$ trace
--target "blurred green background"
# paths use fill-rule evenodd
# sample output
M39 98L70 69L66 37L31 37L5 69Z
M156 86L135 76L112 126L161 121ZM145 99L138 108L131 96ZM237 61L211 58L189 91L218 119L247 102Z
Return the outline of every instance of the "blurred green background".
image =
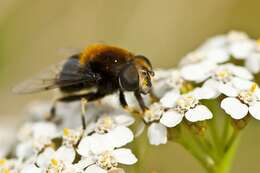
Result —
M45 67L57 62L70 54L64 50L82 48L90 43L99 42L121 46L134 52L141 53L150 58L155 67L162 67L166 68L173 67L183 55L192 50L210 36L226 32L233 29L243 30L247 32L253 37L260 37L260 15L259 10L260 0L159 0L79 0L75 1L67 0L0 0L0 108L0 126L9 127L17 125L24 117L18 115L23 111L25 105L35 98L50 97L50 92L27 96L21 96L13 95L10 90L17 82L38 72ZM178 172L202 173L199 165L191 158L189 154L180 147L172 144L150 149L155 151L148 158L150 171L155 170L159 173ZM260 173L259 159L260 151L260 122L251 122L245 133L235 161L233 173L242 173L246 172L255 173Z

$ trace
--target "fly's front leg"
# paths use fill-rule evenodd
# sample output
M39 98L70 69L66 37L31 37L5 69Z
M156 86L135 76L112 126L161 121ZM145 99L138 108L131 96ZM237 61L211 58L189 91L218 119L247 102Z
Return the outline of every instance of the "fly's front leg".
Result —
M125 96L122 90L121 92L120 90L119 95L119 100L122 107L127 110L128 109L128 105L126 101Z
M134 93L137 100L139 104L139 105L141 108L143 112L147 111L148 109L145 104L143 99L140 93L140 92L137 91Z
M119 94L119 98L121 106L127 111L133 114L139 114L141 113L137 111L139 110L129 108L129 107L126 101L125 96L122 90L121 92L120 90Z

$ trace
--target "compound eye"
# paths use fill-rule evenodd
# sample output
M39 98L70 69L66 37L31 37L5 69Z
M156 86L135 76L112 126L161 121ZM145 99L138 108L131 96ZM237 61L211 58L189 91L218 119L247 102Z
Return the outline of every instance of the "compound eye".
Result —
M121 89L128 91L133 91L138 89L139 87L139 77L138 72L136 68L133 64L127 64L120 73L119 76L119 84Z

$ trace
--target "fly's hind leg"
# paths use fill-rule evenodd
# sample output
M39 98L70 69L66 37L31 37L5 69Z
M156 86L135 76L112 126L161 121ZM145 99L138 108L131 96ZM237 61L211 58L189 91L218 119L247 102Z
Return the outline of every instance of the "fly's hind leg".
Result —
M58 102L64 102L66 103L76 101L81 101L81 114L82 126L84 130L86 127L85 115L86 113L86 106L87 102L94 101L99 99L105 96L105 94L100 92L95 92L97 93L91 93L76 95L71 95L62 97L56 100L55 101L50 111L51 115L50 117L54 118L56 114L56 106Z
M81 114L82 128L84 131L86 128L86 118L85 120L86 112L86 105L88 101L86 100L88 99L82 98L81 99Z

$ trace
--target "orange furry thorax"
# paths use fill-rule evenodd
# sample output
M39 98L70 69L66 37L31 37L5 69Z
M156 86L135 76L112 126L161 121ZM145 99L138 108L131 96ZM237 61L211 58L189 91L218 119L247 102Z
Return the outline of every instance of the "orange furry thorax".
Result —
M108 52L109 51L113 52L118 55L127 58L132 58L134 55L128 51L124 49L118 47L106 45L104 44L93 44L87 47L81 52L80 57L80 64L84 64L88 63L91 60L96 57L100 54L104 52Z

